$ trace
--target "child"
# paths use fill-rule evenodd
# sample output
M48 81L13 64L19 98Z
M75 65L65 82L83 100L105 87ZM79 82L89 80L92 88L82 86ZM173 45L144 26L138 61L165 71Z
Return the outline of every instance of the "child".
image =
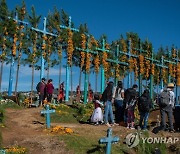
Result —
M135 129L134 124L135 115L134 117L134 111L136 104L136 99L134 98L129 102L128 102L126 106L127 112L127 128Z
M94 102L93 100L95 108L91 117L91 122L95 123L95 125L98 125L100 121L102 125L103 121L103 115L101 107L102 106L104 105L99 101L99 95L95 94L97 95L94 95Z

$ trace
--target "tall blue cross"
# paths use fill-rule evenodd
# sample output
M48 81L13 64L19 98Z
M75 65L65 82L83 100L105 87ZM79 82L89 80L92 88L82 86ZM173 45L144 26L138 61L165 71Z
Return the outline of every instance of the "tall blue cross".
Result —
M50 115L51 113L55 113L55 110L51 110L49 109L49 105L46 105L46 110L43 110L42 109L41 114L45 114L46 116L46 127L49 128L50 128Z
M124 54L124 55L128 56L128 60L130 60L131 57L138 58L138 56L133 54L131 54L131 40L128 40L128 52L119 51L120 54ZM127 83L128 81L127 88L130 88L131 86L131 81L130 83L131 79L131 75L129 71L128 75L128 79Z
M118 142L119 141L119 137L115 136L116 137L112 137L112 128L109 128L107 131L107 137L104 137L99 140L99 143L102 144L106 144L106 154L110 154L111 152L111 144L114 143Z
M164 64L164 58L165 57L161 56L161 60L159 61L155 61L160 63L158 64L159 63L155 64L159 67L160 67L160 71L162 75L162 69L165 68L169 68L165 65ZM160 84L160 88L163 89L164 88L164 84L163 79L161 76Z
M69 101L69 85L70 71L70 67L68 63L66 66L66 84L65 88L66 86L65 93L65 101ZM60 25L60 28L66 29L70 29L72 31L79 32L79 30L72 27L71 18L71 16L69 16L68 26Z
M114 60L112 59L107 59L107 61L115 64L116 65L121 65L128 66L128 63L119 61L119 45L117 45L117 49L115 51L115 59ZM115 79L114 80L116 86L117 84L116 71L115 74Z
M87 98L88 84L88 73L89 72L85 71L85 75L84 86L84 101L85 105L87 102ZM78 50L86 53L87 55L87 53L98 54L98 52L90 50L88 47L88 46L90 39L90 38L89 34L85 34L88 36L88 40L86 44L86 49L84 49L76 47L76 50Z
M103 93L105 86L105 74L103 65L101 65L101 87L100 92ZM105 41L103 38L102 43L102 48L96 48L96 50L103 52L108 52L110 51L106 49L105 46Z
M38 29L33 27L31 29L37 32L39 32L43 34L43 37L47 36L45 35L50 35L56 37L57 37L57 35L52 33L47 32L46 27L47 20L45 16L44 18L43 25L43 30ZM43 52L41 54L41 63L40 78L40 82L41 80L44 76L44 65L45 65L44 61ZM43 38L43 44L45 44L45 40Z
M176 104L178 104L178 95L180 98L180 86L177 85L177 81L176 82ZM176 65L178 65L179 62L180 64L180 59L178 57L178 50L176 48L176 58L174 58L172 59L176 61ZM177 76L176 79L177 80Z
M9 96L13 95L12 94L12 87L13 81L14 67L14 58L12 54L11 58L10 73L9 80L8 95ZM23 24L28 25L28 23L20 20L18 18L18 14L16 11L15 15L15 19L14 17L13 19L15 22ZM8 17L8 19L12 19L11 17Z

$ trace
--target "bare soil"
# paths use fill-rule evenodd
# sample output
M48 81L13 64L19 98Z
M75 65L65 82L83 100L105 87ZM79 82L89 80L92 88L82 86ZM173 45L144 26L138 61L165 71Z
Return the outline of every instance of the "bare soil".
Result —
M28 153L31 154L71 154L75 153L71 150L68 150L65 143L63 141L59 140L59 137L51 134L47 134L47 131L43 131L46 127L44 119L40 114L41 109L43 108L30 108L26 109L19 110L13 109L7 109L5 113L5 125L6 127L2 129L3 147L7 147L18 146L24 147L28 149ZM80 134L88 137L93 135L99 138L106 136L107 128L108 127L104 125L98 126L96 126L88 124L78 124L56 123L52 123L52 126L55 126L60 125L66 127L72 128L76 133L76 134ZM134 132L137 130L130 130L125 127L121 126L114 126L113 129L113 135L116 135L120 137L120 142L124 142L123 141L127 134ZM150 130L149 132L151 137L156 136L166 136L170 137L171 136L175 136L180 138L180 133L161 132L157 134L153 134ZM159 111L152 112L150 117L151 121L156 121L157 114L159 114ZM150 128L151 131L154 128Z

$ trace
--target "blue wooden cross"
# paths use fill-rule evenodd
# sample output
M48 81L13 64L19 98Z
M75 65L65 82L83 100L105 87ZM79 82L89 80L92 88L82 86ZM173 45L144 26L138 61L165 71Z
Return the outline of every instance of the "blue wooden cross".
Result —
M165 65L164 64L164 58L165 57L161 56L161 60L156 62L159 62L159 65L158 63L156 64L159 68L160 67L161 74L162 76L162 68L169 68ZM160 86L161 89L163 89L164 85L163 78L161 76Z
M14 67L14 58L15 57L11 56L11 61L10 70L9 83L8 92L8 96L11 96L12 94L12 87L13 81ZM15 18L13 18L13 19L15 22L23 24L28 25L28 23L20 20L18 18L18 14L19 13L15 12ZM12 19L11 17L8 17L8 19Z
M57 37L57 35L52 33L47 32L46 27L46 19L47 21L46 17L44 17L43 28L43 30L38 29L33 27L31 29L38 32L43 33L44 38L46 35L50 35L56 37ZM41 65L40 78L40 82L41 80L44 76L44 60L43 53L41 53ZM45 44L45 40L43 38L43 44Z
M117 65L121 65L128 66L128 63L119 61L118 57L119 59L119 45L117 45L117 48L115 52L115 59L114 60L112 59L107 59L108 62L115 63ZM116 76L114 81L115 85L117 85L117 80ZM116 73L116 72L115 71L115 73Z
M180 98L180 88L177 84L177 81L176 83L176 104L180 104L178 102L178 94ZM172 59L176 61L176 64L177 66L180 61L180 59L178 57L178 50L176 48L176 58L174 58Z
M42 114L46 114L46 124L47 128L50 128L50 113L55 113L55 110L51 110L49 109L49 105L46 105L46 110L42 110L41 113Z
M65 101L69 101L69 85L70 71L70 67L67 63L66 68L66 84L65 88L66 86L65 93ZM79 32L79 29L76 29L72 27L71 16L69 16L68 25L69 26L60 25L59 24L60 28L65 29L70 29L72 31Z
M101 67L101 90L100 90L102 94L105 88L105 81L104 68L102 64ZM103 52L111 52L105 48L105 41L103 38L102 43L102 47L100 48L96 48L96 50Z
M76 47L76 50L78 50L86 53L87 55L87 53L98 54L98 52L90 50L88 46L88 45L90 42L90 35L86 33L85 32L86 36L87 34L88 40L86 43L86 49L84 49ZM87 97L88 85L88 73L89 72L85 71L85 75L84 78L85 76L84 83L84 102L86 105L87 101Z
M111 152L111 144L114 143L118 142L119 141L119 137L115 136L116 137L112 137L112 128L109 128L107 131L107 137L104 137L99 140L99 143L102 144L106 144L106 154L110 154Z

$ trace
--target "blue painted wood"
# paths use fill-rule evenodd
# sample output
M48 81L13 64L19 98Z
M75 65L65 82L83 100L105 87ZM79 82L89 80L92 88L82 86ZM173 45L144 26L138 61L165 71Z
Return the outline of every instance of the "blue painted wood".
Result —
M46 35L50 35L55 37L59 36L58 35L51 33L47 32L46 27L46 19L47 21L46 17L44 17L43 26L43 30L38 29L33 27L31 29L37 32L43 33L44 38ZM41 63L40 78L40 82L41 80L44 76L44 62L43 51L41 54ZM45 40L43 40L43 45L45 42Z
M49 105L46 105L46 110L42 110L41 113L41 114L45 114L46 116L46 124L47 128L50 128L50 115L51 113L55 113L55 110L51 110L49 109Z
M15 57L11 56L11 60L10 71L9 81L8 92L8 96L11 96L12 94L12 89L14 72L14 58ZM19 20L18 18L18 14L16 11L15 16L15 17L16 18L12 19L18 23L25 24L26 25L29 23ZM13 18L9 17L7 18L11 19Z
M99 143L102 144L106 144L106 154L110 154L111 152L111 144L114 143L118 142L119 141L119 137L115 136L116 137L112 137L112 128L109 128L107 131L107 137L104 137L99 140Z
M67 63L66 68L66 81L65 94L66 94L65 97L65 101L68 102L69 100L69 86L70 88L69 84L70 72L70 67ZM69 16L68 25L69 26L62 25L58 25L61 27L59 28L66 29L70 29L72 31L79 32L79 29L74 28L72 27L71 16Z

